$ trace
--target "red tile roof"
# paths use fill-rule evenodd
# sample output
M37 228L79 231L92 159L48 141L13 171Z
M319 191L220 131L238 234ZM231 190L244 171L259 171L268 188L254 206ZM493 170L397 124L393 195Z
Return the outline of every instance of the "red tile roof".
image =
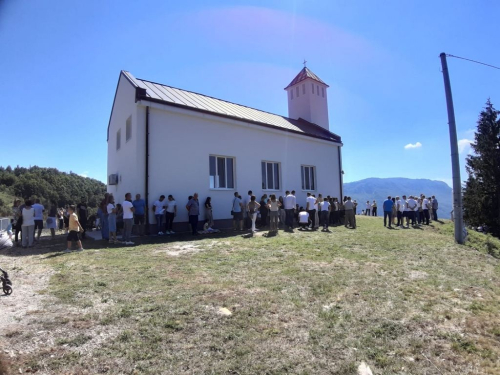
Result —
M326 83L322 81L319 77L306 67L304 67L292 81L285 89L285 90L294 85L308 78L323 84L329 87Z

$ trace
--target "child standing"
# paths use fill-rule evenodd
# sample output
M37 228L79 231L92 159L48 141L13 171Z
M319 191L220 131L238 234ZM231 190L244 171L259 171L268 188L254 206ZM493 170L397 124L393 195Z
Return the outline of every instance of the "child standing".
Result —
M75 212L76 209L74 205L70 205L68 208L68 217L69 221L68 224L68 228L69 232L67 238L67 248L64 252L71 252L72 242L73 241L77 242L78 246L78 251L83 251L82 243L79 238L78 233L84 230L80 224L77 216Z

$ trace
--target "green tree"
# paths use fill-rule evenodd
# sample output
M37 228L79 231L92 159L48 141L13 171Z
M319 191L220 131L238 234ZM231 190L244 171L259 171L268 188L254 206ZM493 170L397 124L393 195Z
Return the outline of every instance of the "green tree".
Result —
M477 130L475 134L475 141L471 144L474 154L467 157L466 164L466 169L469 175L463 191L464 209L464 218L467 223L476 226L486 224L495 236L500 237L500 112L495 109L489 99L486 106L480 114L477 124Z

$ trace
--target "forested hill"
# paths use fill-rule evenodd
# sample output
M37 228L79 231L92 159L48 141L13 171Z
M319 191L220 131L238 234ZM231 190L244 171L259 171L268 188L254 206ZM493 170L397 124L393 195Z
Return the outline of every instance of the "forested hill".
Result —
M375 199L380 207L387 196L417 195L423 194L427 196L435 195L439 203L438 217L445 219L449 219L452 208L452 190L445 182L426 179L390 178L370 178L344 184L344 195L349 195L359 203L358 212L365 208L364 204L368 199L371 203ZM383 215L382 208L377 211L379 216Z
M13 198L19 198L23 200L29 198L39 198L44 205L48 207L54 201L60 208L67 204L76 204L80 202L82 198L86 200L89 208L96 208L106 191L106 185L97 180L81 176L74 173L61 172L54 168L43 168L35 166L28 168L19 167L13 168L9 166L5 168L0 166L0 215L10 216Z

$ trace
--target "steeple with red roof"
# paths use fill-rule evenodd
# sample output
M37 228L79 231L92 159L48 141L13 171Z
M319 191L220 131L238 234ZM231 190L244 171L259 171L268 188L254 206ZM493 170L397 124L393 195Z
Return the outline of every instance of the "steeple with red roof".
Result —
M316 124L329 131L328 107L327 96L327 88L330 87L308 68L305 66L290 83L285 89L287 92L288 98L289 118L296 119L300 118Z

